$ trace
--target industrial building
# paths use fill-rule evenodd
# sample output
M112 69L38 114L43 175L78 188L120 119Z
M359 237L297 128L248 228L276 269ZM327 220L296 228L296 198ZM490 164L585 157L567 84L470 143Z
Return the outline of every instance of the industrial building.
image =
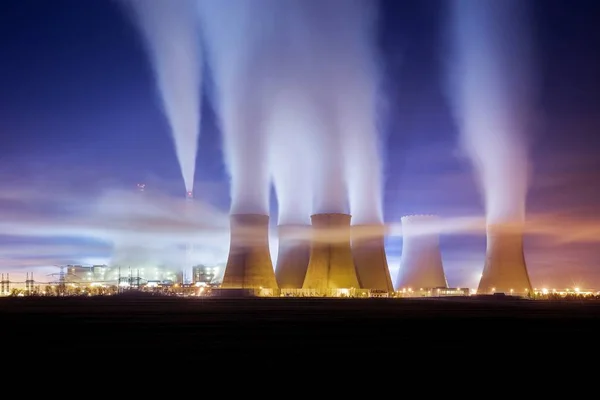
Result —
M369 225L356 225L352 226L352 253L355 266L361 288L375 290L382 292L392 293L394 290L389 270L385 248L385 236L386 232L385 225L381 224L377 225L371 224Z
M278 251L277 262L275 272L278 285L280 289L298 289L302 288L306 274L310 257L310 248L311 250L310 235L311 229L310 225L278 225Z
M323 295L334 296L338 290L355 289L360 288L351 250L351 215L339 213L325 213L311 215L312 229L312 237L310 257L305 279L302 288L314 295Z
M478 294L487 294L500 293L524 295L531 295L533 291L526 265L523 246L523 232L521 224L493 224L487 226L487 233L486 256L484 268L477 291Z
M230 249L221 287L223 289L278 289L269 248L269 216L258 214L232 214L230 218Z
M439 217L432 215L410 215L401 218L402 228L402 250L400 268L396 284L396 291L435 288L447 288L448 286L443 267L439 241Z

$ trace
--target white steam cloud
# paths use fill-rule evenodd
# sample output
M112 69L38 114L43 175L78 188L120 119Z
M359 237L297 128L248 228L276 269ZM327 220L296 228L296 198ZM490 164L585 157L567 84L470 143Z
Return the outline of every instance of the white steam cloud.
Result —
M277 1L263 0L246 1L242 0L198 0L198 13L207 50L212 74L216 88L214 102L219 116L224 145L224 154L230 177L231 213L253 213L269 215L269 193L270 181L267 138L265 120L267 104L265 100L269 81L279 70L277 63L278 53L270 48L277 45L277 25L281 23L281 16L276 14L282 7L269 7Z
M170 125L176 153L187 192L193 192L193 187L201 113L202 56L200 34L197 24L194 0L119 0L127 11L131 14L143 37L153 67L165 114Z
M524 222L529 173L529 164L527 140L528 120L531 116L532 75L531 35L526 31L529 24L526 11L527 0L451 0L450 34L452 45L450 81L452 101L463 144L476 169L484 196L488 223Z
M269 187L272 178L276 190L279 208L279 224L307 223L310 213L352 212L358 220L366 222L382 222L382 206L381 159L375 112L378 77L374 43L376 23L376 5L366 0L327 0L318 2L295 0L198 0L200 20L210 55L210 63L216 86L216 102L221 120L226 162L231 176L231 213L268 213Z

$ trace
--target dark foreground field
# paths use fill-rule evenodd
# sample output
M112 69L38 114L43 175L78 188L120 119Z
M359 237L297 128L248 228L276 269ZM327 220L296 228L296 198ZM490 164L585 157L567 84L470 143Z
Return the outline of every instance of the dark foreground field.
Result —
M417 355L432 356L479 354L484 358L521 352L587 352L598 343L600 330L600 302L586 301L553 302L520 300L432 299L422 300L400 299L314 299L266 298L244 299L124 297L83 298L0 298L0 345L27 354L64 352L76 354L126 354L138 357L187 358L201 355L246 354L267 354L280 357L330 355L352 352L377 358L389 355L413 357Z

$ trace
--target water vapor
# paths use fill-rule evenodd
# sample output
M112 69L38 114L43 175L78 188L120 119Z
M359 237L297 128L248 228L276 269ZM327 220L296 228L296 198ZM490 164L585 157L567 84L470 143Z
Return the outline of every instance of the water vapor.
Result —
M357 0L349 2L338 0L336 10L331 13L337 20L332 28L338 38L337 50L328 62L336 62L336 86L332 88L338 99L340 129L342 133L342 144L350 210L354 224L383 224L383 152L381 146L382 135L379 129L379 110L381 103L380 76L381 72L379 52L377 48L378 2Z
M230 210L232 214L244 213L269 214L269 195L270 179L268 153L268 145L265 122L266 107L265 98L268 83L278 72L278 54L275 48L278 44L278 26L283 24L281 12L283 8L277 6L277 0L197 0L198 14L208 55L210 70L214 83L213 102L219 117L224 149L225 162L230 176L230 191L231 201Z
M307 97L302 95L301 87L294 90L284 91L280 99L273 104L269 120L270 156L270 168L278 205L278 225L284 225L295 224L306 225L310 224L310 216L312 211L313 183L312 168L305 163L314 155L308 133L316 127L309 122L312 114Z
M347 212L349 196L351 210L359 220L381 222L381 161L375 118L375 108L377 77L373 43L376 23L376 6L365 0L328 0L317 2L297 0L198 0L201 22L210 53L210 63L217 88L216 95L224 139L226 160L231 177L232 213L248 212L267 213L269 178L273 179L279 206L279 223L307 223L310 213Z
M532 83L532 39L527 29L531 23L527 20L527 0L450 0L449 27L451 50L449 64L449 79L452 105L464 148L470 157L476 170L485 201L488 223L521 223L524 219L530 166L528 154L528 121L531 117Z
M201 114L202 56L200 34L197 24L194 0L179 0L175 1L157 0L118 0L131 17L141 33L154 70L157 85L162 101L164 112L168 120L174 142L176 154L184 181L186 192L193 192L193 187Z

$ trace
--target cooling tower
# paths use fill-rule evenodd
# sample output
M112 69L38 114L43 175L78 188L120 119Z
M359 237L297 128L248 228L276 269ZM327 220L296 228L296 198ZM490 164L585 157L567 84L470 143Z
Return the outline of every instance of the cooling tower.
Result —
M390 293L394 291L389 271L385 249L385 225L368 224L370 225L354 225L352 228L352 250L353 258L361 288L384 291Z
M396 284L396 290L408 289L417 290L429 288L435 288L448 287L443 267L441 253L439 245L439 229L437 225L439 218L433 215L414 215L401 217L403 241L399 275Z
M302 288L308 266L310 254L310 225L289 225L279 225L278 230L278 238L279 242L277 264L275 273L279 288L283 289L291 288L298 289Z
M487 229L487 240L486 259L484 268L477 292L479 294L484 294L499 293L527 295L533 293L525 262L523 247L523 238L522 229L516 226L502 225L489 225Z
M360 288L353 260L350 243L351 237L351 230L350 226L351 216L347 214L333 213L317 214L311 216L312 226L312 239L310 257L305 279L302 288L320 290L350 288Z
M269 229L269 216L257 214L235 214L230 217L231 232L230 237L230 249L221 287L228 289L243 289L278 288L276 281L269 249L268 233Z

